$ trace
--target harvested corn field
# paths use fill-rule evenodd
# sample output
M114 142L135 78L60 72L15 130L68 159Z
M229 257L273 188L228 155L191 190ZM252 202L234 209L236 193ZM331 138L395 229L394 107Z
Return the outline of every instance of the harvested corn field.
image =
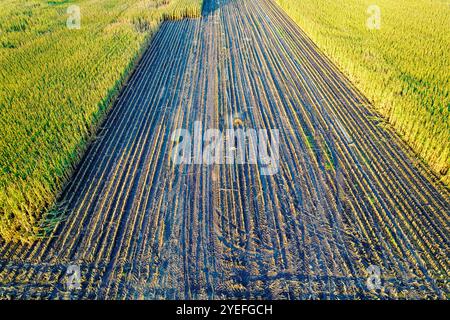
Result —
M356 298L443 298L449 296L449 191L410 151L383 120L371 111L370 104L272 0L205 0L201 19L164 22L82 161L59 201L61 217L50 237L30 246L0 242L0 298L98 299L179 298L351 299ZM181 128L194 133L200 124L201 132L213 127L223 131L230 127L279 129L279 161L275 174L263 174L263 164L175 164L171 158L175 145L173 132ZM69 265L79 265L81 277L80 289L65 290L66 272ZM381 280L380 287L372 291L367 281L378 267Z

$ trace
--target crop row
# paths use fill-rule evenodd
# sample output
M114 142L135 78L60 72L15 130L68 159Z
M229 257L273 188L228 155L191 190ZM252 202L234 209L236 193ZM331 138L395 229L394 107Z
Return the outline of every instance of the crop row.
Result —
M205 2L202 19L164 23L118 100L99 134L61 198L60 207L67 211L66 219L58 223L51 237L30 247L4 243L0 245L0 296L14 297L91 298L327 298L334 299L380 297L400 298L441 297L448 293L445 282L448 277L448 190L433 179L433 175L414 159L403 143L367 108L368 102L348 80L286 16L272 1L211 0ZM261 174L261 165L250 164L204 165L173 165L170 160L173 144L170 138L174 129L183 128L193 133L194 121L201 121L204 129L213 128L223 130L235 125L228 122L229 114L238 117L243 128L275 128L280 130L280 155L279 172L273 176ZM64 290L64 272L67 264L79 264L83 275L82 290L70 293ZM376 264L382 271L383 289L377 293L368 291L366 268Z

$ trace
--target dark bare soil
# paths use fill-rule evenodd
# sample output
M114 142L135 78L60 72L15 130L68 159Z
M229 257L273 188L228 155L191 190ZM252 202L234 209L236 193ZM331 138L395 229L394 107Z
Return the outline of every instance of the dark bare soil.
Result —
M169 298L239 298L338 299L361 298L441 298L449 296L449 191L417 160L384 122L371 111L370 104L284 13L270 0L206 0L202 19L164 23L120 97L62 197L59 205L67 211L49 238L28 246L0 243L0 298L108 299ZM169 158L173 145L169 137L176 128L185 128L192 132L194 121L201 120L205 128L225 129L229 114L238 115L246 128L276 128L280 130L280 169L276 175L261 175L260 165L172 165ZM81 266L81 289L69 291L65 289L66 269L71 263ZM376 292L368 290L366 268L377 265L381 270L382 288Z

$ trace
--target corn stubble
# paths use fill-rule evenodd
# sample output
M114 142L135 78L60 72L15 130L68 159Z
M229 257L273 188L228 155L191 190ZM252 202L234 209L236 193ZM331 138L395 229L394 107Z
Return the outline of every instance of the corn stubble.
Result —
M96 140L86 154L61 197L70 213L66 220L58 224L49 237L33 246L23 246L0 242L0 283L0 298L75 299L213 299L228 298L251 299L293 299L442 298L449 295L447 286L450 270L448 232L449 193L422 163L414 163L414 157L392 130L384 127L364 96L289 18L272 0L205 0L202 18L167 22L162 25L106 120ZM280 171L274 175L261 175L261 166L250 163L206 166L202 165L172 165L169 159L173 146L170 140L175 129L184 128L193 133L197 119L202 121L204 131L209 128L226 129L230 123L239 128L280 128ZM81 290L67 293L63 281L68 263L80 264L82 277ZM382 288L375 292L367 287L367 268L373 264L382 270Z

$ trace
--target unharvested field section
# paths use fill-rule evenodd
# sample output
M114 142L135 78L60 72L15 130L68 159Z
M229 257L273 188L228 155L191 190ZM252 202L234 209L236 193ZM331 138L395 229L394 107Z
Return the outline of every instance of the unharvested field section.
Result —
M33 242L42 234L43 228L52 218L52 207L58 195L68 181L96 130L147 44L164 19L179 19L187 16L199 17L201 9L201 0L53 0L3 0L0 4L0 125L2 132L0 139L0 237L9 241Z
M439 1L417 0L341 0L337 1L317 0L306 1L296 0L275 0L281 7L330 58L373 103L373 108L383 115L396 131L448 186L450 182L450 80L450 35L448 31L450 24L450 2L446 0Z

